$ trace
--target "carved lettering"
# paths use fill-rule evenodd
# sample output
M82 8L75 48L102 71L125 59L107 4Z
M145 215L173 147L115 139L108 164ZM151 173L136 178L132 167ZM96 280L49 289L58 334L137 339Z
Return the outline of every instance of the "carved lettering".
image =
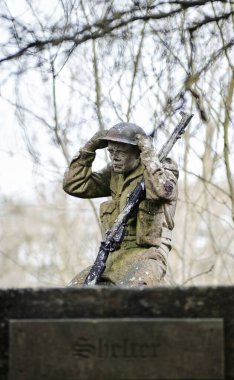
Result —
M135 340L125 339L121 340L117 342L109 342L101 338L97 339L95 342L91 342L88 338L84 337L79 337L73 346L73 355L78 358L88 359L93 357L102 358L111 358L115 359L122 358L152 358L157 357L157 349L155 343L151 343L139 342Z
M95 349L94 345L89 343L86 338L82 337L81 337L76 343L73 348L73 352L74 356L85 358L88 358L94 354L95 350Z
M195 380L204 379L220 380L225 378L224 369L223 321L218 319L208 319L198 320L186 319L182 320L174 319L136 319L117 319L107 320L103 319L49 320L16 320L10 321L10 369L9 380L56 380L66 379L93 380L123 380L127 379L132 380L191 379Z

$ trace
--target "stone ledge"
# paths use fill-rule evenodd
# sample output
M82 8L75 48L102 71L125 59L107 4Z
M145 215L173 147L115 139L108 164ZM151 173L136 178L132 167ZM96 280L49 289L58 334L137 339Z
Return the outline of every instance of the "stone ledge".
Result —
M234 287L180 287L136 288L132 289L124 288L92 287L88 288L65 288L13 289L0 290L0 380L8 380L8 361L9 337L8 328L10 319L35 319L92 318L186 318L222 318L224 323L224 328L226 379L234 380Z

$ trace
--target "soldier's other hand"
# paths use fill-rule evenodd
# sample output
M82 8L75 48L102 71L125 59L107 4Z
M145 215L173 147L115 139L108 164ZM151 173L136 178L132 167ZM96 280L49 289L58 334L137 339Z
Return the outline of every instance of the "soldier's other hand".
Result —
M141 134L137 134L135 138L138 146L141 152L151 150L153 147L153 143L151 137L142 135Z
M85 148L86 149L90 151L95 151L98 149L102 149L106 147L107 147L108 143L109 142L105 140L101 140L100 138L105 137L107 133L107 130L103 130L105 131L100 131L96 132L90 140L86 143Z

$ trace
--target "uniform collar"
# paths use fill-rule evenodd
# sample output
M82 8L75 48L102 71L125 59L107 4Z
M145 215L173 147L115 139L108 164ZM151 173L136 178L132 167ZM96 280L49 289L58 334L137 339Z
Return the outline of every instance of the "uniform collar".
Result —
M140 164L137 166L138 167L131 172L124 178L125 177L121 174L114 173L112 169L111 188L112 192L116 193L116 191L117 187L120 191L120 188L123 189L133 180L143 175L143 167L140 162Z
M129 173L124 179L124 185L128 183L132 180L143 175L143 168L141 164L139 164L136 169Z

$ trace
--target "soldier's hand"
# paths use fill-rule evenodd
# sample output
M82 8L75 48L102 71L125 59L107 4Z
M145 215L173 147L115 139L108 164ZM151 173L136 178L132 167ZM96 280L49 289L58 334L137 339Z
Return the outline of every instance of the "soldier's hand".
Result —
M148 151L152 150L153 148L153 143L151 137L142 135L141 134L137 134L135 138L138 146L141 152Z
M136 141L141 152L140 156L141 162L146 169L153 174L157 169L161 168L161 164L159 160L158 156L154 147L152 138L147 136L137 135L136 137Z
M90 151L94 152L98 149L102 149L108 146L108 141L104 140L100 140L100 138L105 137L107 133L107 130L103 130L105 131L100 131L96 132L92 138L86 143L84 148Z

